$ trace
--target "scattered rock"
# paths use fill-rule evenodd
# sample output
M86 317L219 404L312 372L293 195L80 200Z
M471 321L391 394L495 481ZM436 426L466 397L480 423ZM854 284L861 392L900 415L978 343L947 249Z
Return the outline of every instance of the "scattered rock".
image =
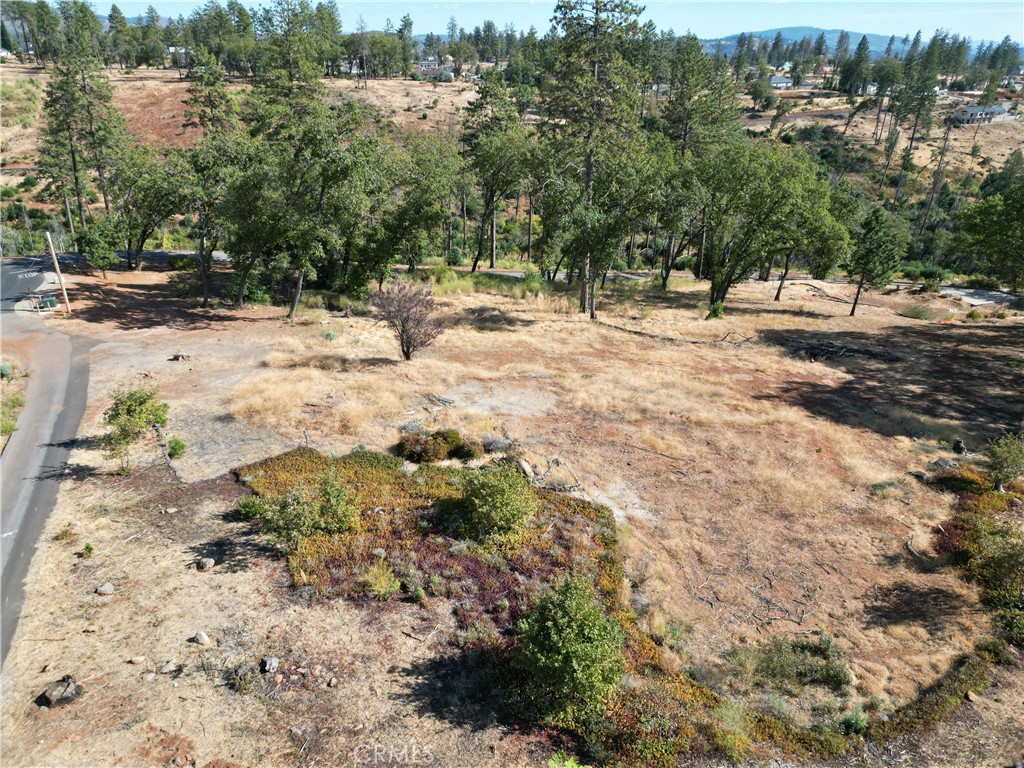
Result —
M963 440L959 438L954 440L952 448L954 454L961 455L967 455L967 450L965 444Z
M279 665L279 659L276 657L266 657L261 660L260 667L261 672L271 674L277 672Z
M191 355L179 353L176 353L170 357L168 361L179 362L186 362L191 360Z
M169 674L173 672L177 669L177 660L178 659L174 658L166 663L160 670L161 674Z
M313 594L313 587L307 585L297 590L297 597L304 600L308 600L312 598Z
M143 678L145 682L153 682L156 678L156 674L152 672L146 674Z
M959 466L958 462L952 461L942 458L931 461L928 464L928 468L934 471L942 471L955 468Z
M976 703L979 698L977 694L973 691L968 691L966 695L966 700L972 703Z
M520 468L522 472L527 478L532 480L536 474L532 465L525 459L521 458L518 463Z
M105 582L107 583L102 584L95 589L95 593L99 595L106 596L112 595L115 591L114 586L109 582Z
M179 509L175 507L169 507L165 509L165 513L168 514L173 514L178 513Z
M99 631L99 627L93 624L89 624L83 629L83 633L95 633Z
M212 641L206 633L202 631L199 631L191 638L192 642L203 646L210 645Z
M283 681L284 677L282 674L276 674L274 677L274 681L276 685L280 685Z
M47 673L52 672L53 668L54 668L52 664L47 664L42 668L41 672L43 673Z
M297 740L301 740L303 736L303 731L299 728L294 726L289 729L289 735L293 738Z
M210 557L205 557L198 560L196 566L198 571L206 571L210 570L215 567L216 563L215 559Z
M173 765L178 766L184 765L186 761L185 757L179 755L174 758L170 761Z
M338 681L337 677L331 677L329 682L328 683L328 687L333 688L337 686L338 682Z
M133 665L140 665L145 661L146 657L144 656L137 656L129 659L129 663Z
M910 471L906 473L908 476L913 478L923 483L928 483L930 480L930 476L926 473L922 471L916 470L914 471Z
M64 706L74 701L82 695L83 691L82 687L76 683L72 675L64 675L61 680L51 685L37 698L36 702L39 706L54 707Z

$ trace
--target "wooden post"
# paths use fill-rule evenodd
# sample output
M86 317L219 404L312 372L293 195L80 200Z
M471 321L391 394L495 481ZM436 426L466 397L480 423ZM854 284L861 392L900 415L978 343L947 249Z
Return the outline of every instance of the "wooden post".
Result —
M66 308L67 314L71 313L70 303L68 297L62 273L60 269L52 239L48 229L45 233L46 240L48 244L51 256L53 260L53 265L58 278Z

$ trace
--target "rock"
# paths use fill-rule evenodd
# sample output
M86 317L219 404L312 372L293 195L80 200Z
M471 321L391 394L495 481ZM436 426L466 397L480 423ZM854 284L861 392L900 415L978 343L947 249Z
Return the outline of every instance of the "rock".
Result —
M204 631L199 631L190 639L196 644L204 646L209 645L213 642Z
M296 594L299 599L308 600L312 598L313 594L313 587L307 585L299 589Z
M922 471L914 470L916 471L910 471L905 474L923 483L928 483L930 480L930 476L926 473Z
M293 738L298 740L303 738L303 731L299 728L294 726L289 729L289 735Z
M47 673L52 672L53 668L54 668L52 664L47 664L42 668L41 672L43 673Z
M57 682L48 687L37 700L37 705L49 707L57 707L66 705L74 701L82 695L83 690L81 686L77 684L72 676L66 675Z
M99 627L93 624L89 624L83 629L83 633L95 633L99 631Z
M529 462L521 458L518 463L520 468L522 472L528 479L532 479L535 474L533 467Z
M337 677L331 677L328 683L328 687L333 688L337 686L338 682L338 681Z
M280 685L283 681L284 677L282 674L276 674L274 677L274 682L276 685Z
M179 353L174 353L168 361L181 362L186 362L191 360L191 355Z
M151 672L146 674L143 678L145 682L153 682L156 678L156 674Z
M968 691L966 695L966 700L972 703L976 703L979 698L977 694L973 691Z
M266 657L261 660L260 667L261 672L271 674L277 672L279 665L279 659L276 657Z
M162 667L160 671L161 674L169 674L173 672L177 669L177 659L173 658Z
M198 560L196 566L198 571L206 571L210 570L215 567L216 563L215 559L210 557L205 557Z
M95 589L95 593L102 596L108 596L113 594L115 590L113 585L109 582L105 582L107 583L102 584Z
M144 656L137 656L129 659L129 664L136 665L140 665L145 661L146 657Z
M179 509L175 507L167 507L165 511L166 514L173 514L178 513Z
M186 761L183 756L179 755L172 759L171 762L173 765L178 766L184 765Z
M934 471L942 471L955 468L959 466L959 463L942 458L931 461L928 464L928 468Z
M959 438L954 440L952 447L954 454L961 455L967 455L967 450L965 444L963 440Z
M502 437L492 435L488 435L483 437L481 441L487 453L497 453L506 452L512 449L513 445L511 441Z

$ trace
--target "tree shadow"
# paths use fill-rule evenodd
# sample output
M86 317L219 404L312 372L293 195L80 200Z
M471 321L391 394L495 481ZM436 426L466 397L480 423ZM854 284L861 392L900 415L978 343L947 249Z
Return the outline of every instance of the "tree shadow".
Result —
M103 438L99 436L85 436L66 439L61 441L43 444L46 447L56 447L69 450L74 450L78 449L85 450L93 450L101 448L103 443Z
M203 558L212 558L216 564L216 569L234 573L248 570L253 560L274 557L277 552L276 548L260 535L256 528L252 526L246 529L240 529L231 536L224 536L208 541L198 543L189 547L192 563ZM221 519L226 523L248 522L235 508L222 514Z
M99 473L98 468L88 465L68 462L55 466L43 466L34 479L38 481L52 481L61 482L69 480L81 481ZM10 482L10 477L4 479Z
M495 307L473 307L465 310L454 317L454 322L459 325L468 325L479 331L490 332L508 331L532 325L534 321L517 315L513 315Z
M504 705L502 692L496 684L499 670L499 659L494 651L470 651L414 661L396 671L410 682L407 691L398 695L399 699L411 705L419 716L437 718L453 725L479 731L498 725L510 726L515 722Z
M913 624L923 627L933 634L946 630L951 620L969 606L964 598L957 593L938 587L916 586L903 581L890 586L877 588L866 608L867 627L889 627L897 625Z
M957 436L973 439L972 450L1005 429L1016 429L1024 419L1024 398L1019 396L1024 384L1014 350L1020 350L1021 326L1001 325L951 325L891 326L877 333L844 331L828 332L793 329L761 331L759 341L786 349L792 356L815 361L852 375L844 382L835 384L797 379L782 383L776 391L758 396L763 400L779 400L796 405L818 416L853 427L869 429L885 436L927 437L949 440ZM963 423L972 434L955 434Z

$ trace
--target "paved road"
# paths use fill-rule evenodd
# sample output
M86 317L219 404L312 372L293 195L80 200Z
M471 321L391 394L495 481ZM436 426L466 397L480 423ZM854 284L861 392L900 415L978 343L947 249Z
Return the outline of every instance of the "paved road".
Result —
M24 601L24 582L37 542L55 502L59 485L86 403L89 373L88 352L95 341L62 333L45 327L41 319L31 314L15 313L14 304L28 292L42 285L46 263L41 259L4 260L0 266L0 324L5 348L15 342L22 350L31 375L28 382L25 407L19 417L17 427L0 459L0 563L3 567L0 582L0 665L7 657Z

